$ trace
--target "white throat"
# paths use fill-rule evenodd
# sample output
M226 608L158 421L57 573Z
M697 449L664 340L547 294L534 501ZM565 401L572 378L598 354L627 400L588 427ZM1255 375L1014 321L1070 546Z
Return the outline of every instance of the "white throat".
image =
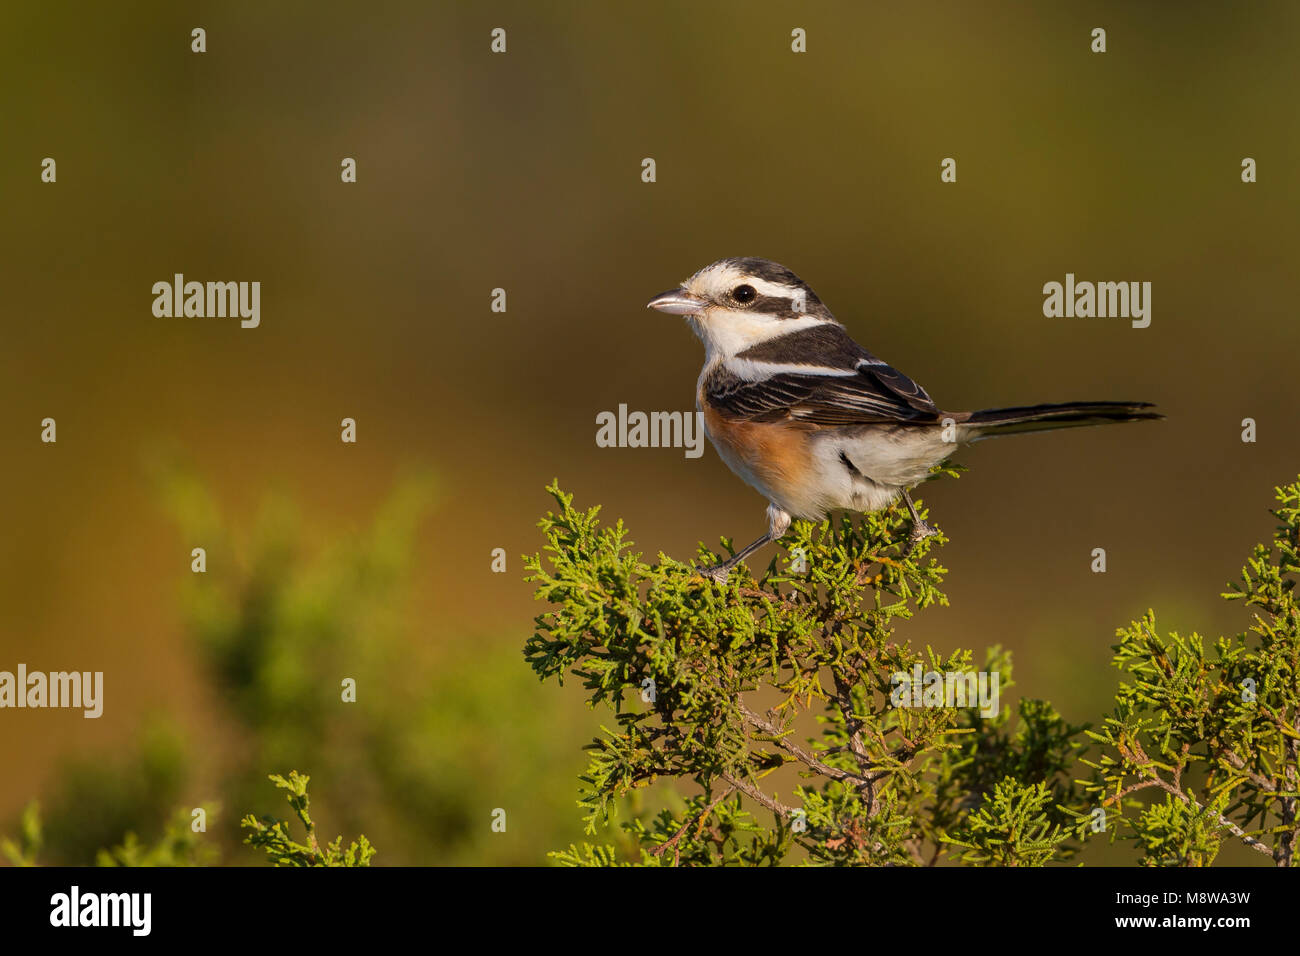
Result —
M826 320L810 315L805 315L790 319L776 319L760 313L748 313L741 311L713 309L704 315L692 315L687 317L691 326L703 343L706 351L706 365L735 358L740 353L765 342L799 330L825 324Z

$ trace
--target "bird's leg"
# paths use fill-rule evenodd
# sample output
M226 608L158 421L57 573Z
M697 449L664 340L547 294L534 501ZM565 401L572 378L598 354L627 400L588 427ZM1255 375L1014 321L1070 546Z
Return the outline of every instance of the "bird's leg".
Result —
M727 560L717 565L700 570L701 574L721 584L725 584L730 570L755 551L774 540L769 531Z
M700 569L700 573L720 584L725 584L730 570L755 551L769 543L779 540L785 533L791 521L791 516L774 505L769 505L767 512L769 527L767 532L727 560L712 567Z
M907 550L909 553L920 541L937 534L936 530L920 518L907 490L903 488L902 496L912 519L912 528L909 538Z

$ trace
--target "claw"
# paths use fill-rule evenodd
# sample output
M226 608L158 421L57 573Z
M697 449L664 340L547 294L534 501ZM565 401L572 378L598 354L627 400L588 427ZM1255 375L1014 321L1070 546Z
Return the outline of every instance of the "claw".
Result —
M905 553L910 554L920 542L930 537L937 535L939 532L923 520L918 520L913 522L912 528L908 538L908 544Z
M718 565L713 567L698 569L701 575L721 585L725 585L729 575L729 568L724 565Z

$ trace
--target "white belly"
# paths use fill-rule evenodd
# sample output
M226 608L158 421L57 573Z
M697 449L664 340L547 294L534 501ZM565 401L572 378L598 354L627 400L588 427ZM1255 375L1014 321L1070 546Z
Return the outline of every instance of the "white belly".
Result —
M828 429L814 435L812 450L817 466L812 472L817 476L817 487L807 497L817 500L819 516L837 508L868 512L886 509L898 498L902 490L913 487L928 477L931 467L951 455L956 449L956 444L942 441L942 428L914 427L865 426L852 429Z
M942 440L942 427L900 427L876 425L826 429L803 433L804 439L795 443L799 453L785 460L782 467L775 467L770 455L755 454L747 445L748 457L714 432L706 415L706 431L722 459L733 471L777 507L793 517L820 520L833 510L878 511L890 507L903 491L927 479L931 467L951 455L958 446Z

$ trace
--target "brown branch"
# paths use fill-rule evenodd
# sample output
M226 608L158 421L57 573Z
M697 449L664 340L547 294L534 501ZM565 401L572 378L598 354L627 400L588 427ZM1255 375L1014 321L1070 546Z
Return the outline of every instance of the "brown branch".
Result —
M1278 789L1274 781L1257 772L1248 769L1243 759L1230 749L1223 749L1218 752L1236 769L1243 771L1252 782L1265 791Z
M750 797L763 806L785 818L791 816L794 811L750 784L726 772L722 772L721 777L734 787Z
M658 857L671 847L675 853L674 866L680 862L680 852L677 848L677 844L693 822L698 824L696 835L698 836L704 822L717 806L736 790L736 785L731 785L694 818L685 822L674 836L650 851L652 856Z
M849 747L863 773L868 775L867 779L859 785L858 791L866 799L868 816L875 816L879 810L875 789L875 781L878 776L869 774L874 763L862 740L861 732L866 723L865 719L857 717L853 703L851 687L844 678L836 669L832 668L832 676L835 683L836 692L835 697L845 723L845 728L848 735Z
M1240 839L1248 846L1271 856L1272 848L1248 835L1241 828L1221 814L1214 814L1222 826L1227 829ZM1199 810L1204 809L1194 798L1187 794L1179 788L1173 786L1157 776L1154 783L1167 792L1182 800L1194 809Z
M1281 798L1282 811L1280 815L1283 823L1287 828L1286 832L1280 836L1274 858L1276 865L1280 867L1288 867L1292 864L1300 834L1300 828L1297 828L1297 798L1293 796ZM1300 762L1300 745L1295 737L1287 735L1283 748L1288 759L1284 773L1289 792L1294 793L1296 789L1297 766ZM1300 718L1297 718L1295 727L1300 732Z
M1144 781L1134 784L1103 800L1103 804L1114 803L1127 794L1154 786L1163 790L1181 800L1197 811L1204 809L1192 796L1157 775ZM1241 840L1249 847L1273 857L1273 849L1266 844L1250 836L1237 825L1221 814L1215 813L1219 824Z
M872 779L866 776L832 767L824 763L787 738L783 730L774 723L766 720L745 705L738 695L736 701L738 709L749 723L773 738L772 742L818 773L836 780L852 780L859 781L860 785L870 784Z
M737 589L738 594L743 597L770 600L785 607L790 610L799 610L810 606L799 604L790 596L777 592L773 592L742 586Z

